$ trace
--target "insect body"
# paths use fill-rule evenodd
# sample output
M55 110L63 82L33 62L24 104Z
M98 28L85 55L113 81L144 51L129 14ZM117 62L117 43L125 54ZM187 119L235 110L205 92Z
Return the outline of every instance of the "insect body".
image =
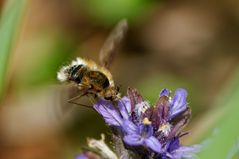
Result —
M86 60L81 58L78 58L74 61L73 61L70 65L62 67L62 68L58 73L57 77L59 81L64 82L70 82L76 84L77 87L81 90L82 94L82 96L88 94L92 94L105 99L115 101L119 99L120 95L118 89L115 85L111 74L107 69L96 64L94 61L90 60Z
M111 65L117 49L119 46L128 28L127 21L124 19L119 22L108 37L102 47L99 54L100 65L97 65L94 61L81 58L78 58L71 63L71 64L67 66L63 66L60 70L57 75L58 80L62 82L70 82L76 84L82 93L79 97L83 96L88 94L92 94L98 97L113 101L117 101L120 97L119 89L115 85L111 74L108 69L109 69Z

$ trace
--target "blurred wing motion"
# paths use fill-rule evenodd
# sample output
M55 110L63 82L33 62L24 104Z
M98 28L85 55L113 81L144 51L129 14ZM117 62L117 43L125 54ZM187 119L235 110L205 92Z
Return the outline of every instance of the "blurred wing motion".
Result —
M100 64L108 69L109 69L113 61L113 59L125 35L128 29L128 24L126 19L124 19L119 22L110 34L103 45L103 46L100 51L99 56Z

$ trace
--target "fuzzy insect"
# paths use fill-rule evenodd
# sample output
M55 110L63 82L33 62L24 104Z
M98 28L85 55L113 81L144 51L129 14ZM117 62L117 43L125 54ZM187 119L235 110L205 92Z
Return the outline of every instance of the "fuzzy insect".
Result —
M128 27L126 20L121 20L117 25L106 40L101 50L99 55L100 65L96 64L94 61L78 57L77 59L72 61L70 65L63 66L57 74L57 78L60 82L73 83L77 86L81 93L80 95L73 98L70 101L77 99L85 95L92 94L96 97L102 98L107 100L116 101L120 98L119 88L115 85L113 80L112 75L109 70L116 52L116 51L120 44L125 34Z

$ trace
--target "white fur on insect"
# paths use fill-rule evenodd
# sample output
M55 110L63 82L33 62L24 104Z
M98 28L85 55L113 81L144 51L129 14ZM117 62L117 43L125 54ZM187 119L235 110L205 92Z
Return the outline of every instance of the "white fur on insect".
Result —
M57 78L60 82L64 82L67 81L68 77L68 74L66 73L69 68L69 66L63 66L57 74Z
M114 86L114 81L113 81L111 73L104 67L97 65L93 60L85 59L78 57L77 56L76 60L73 60L70 65L64 66L63 66L57 74L57 78L60 82L64 82L68 81L69 77L69 72L68 72L70 68L76 65L82 65L88 68L89 70L102 72L108 79L109 80L109 84L112 86Z

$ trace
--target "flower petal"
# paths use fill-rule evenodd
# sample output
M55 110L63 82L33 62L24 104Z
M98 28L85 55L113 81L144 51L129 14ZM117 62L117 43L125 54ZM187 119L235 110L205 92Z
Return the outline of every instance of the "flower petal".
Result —
M107 159L118 159L117 155L115 154L105 142L105 135L103 134L101 134L101 139L99 140L94 139L90 138L88 138L87 143L90 148L96 152L99 153L102 158ZM90 156L89 159L91 159Z
M138 146L143 145L143 143L144 139L139 135L135 134L130 134L132 135L128 135L124 136L123 141L128 145L134 146Z
M102 115L105 121L108 125L117 126L121 126L123 122L123 120L118 112L118 111L109 101L103 100L99 100L94 106L94 108L98 113Z
M163 123L166 123L168 119L170 103L169 102L169 98L166 96L161 96L158 100L156 104L154 111L153 109L152 119L151 117L153 127L156 129L158 129L159 125Z
M145 139L144 141L145 145L154 151L158 153L161 153L162 151L162 146L158 140L153 136L150 137Z
M174 138L167 143L165 147L168 153L169 151L169 153L179 148L180 146L179 138L177 137Z
M143 136L145 138L147 138L153 135L153 129L152 125L147 125L141 124L139 127L139 135L140 133L142 137Z
M127 91L128 96L131 102L131 109L134 110L135 109L135 105L139 103L143 102L143 98L136 89L132 88L129 87Z
M122 128L124 132L125 133L128 135L131 134L139 134L137 126L132 122L129 120L125 120L124 119Z
M181 158L195 159L197 158L195 154L196 153L200 151L202 147L201 145L194 145L189 147L185 146L182 146L174 151L169 155L171 155L173 159L183 159Z
M170 93L168 89L164 88L165 89L162 89L160 93L160 97L165 96L169 97Z
M78 155L75 159L87 159L89 158L85 155L83 154Z
M131 114L131 106L130 99L128 97L124 97L120 99L118 103L119 110L124 119L128 119L129 117L130 112Z
M180 114L180 117L177 117L177 120L174 120L174 125L171 130L170 134L168 136L169 139L172 138L181 132L187 124L188 124L191 117L191 110L188 106L187 108L184 112Z
M170 107L170 114L169 118L171 119L177 115L178 114L185 110L187 107L187 100L186 102L187 93L185 89L180 88L176 90L174 95L172 103Z

